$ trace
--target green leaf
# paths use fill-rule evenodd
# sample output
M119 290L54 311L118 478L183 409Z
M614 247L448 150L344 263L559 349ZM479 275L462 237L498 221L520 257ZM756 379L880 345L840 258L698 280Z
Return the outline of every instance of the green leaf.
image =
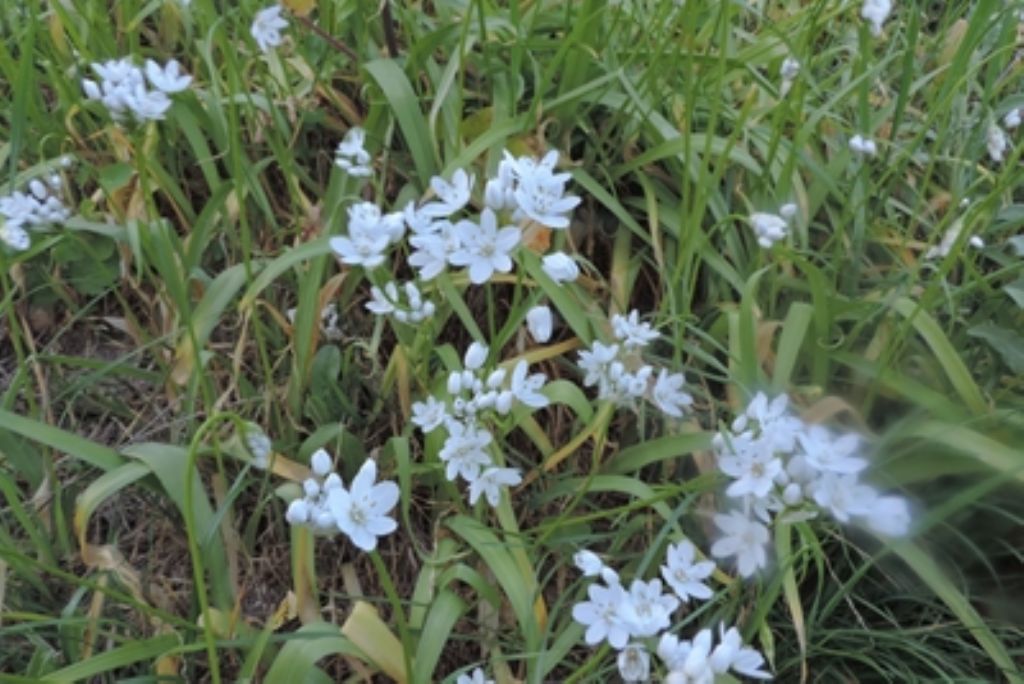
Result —
M409 80L396 61L391 59L378 59L363 65L367 72L379 86L396 118L412 157L420 181L425 185L437 172L437 167L431 134L420 106L418 98Z
M316 662L326 656L336 654L352 656L366 662L366 657L349 639L342 635L338 627L325 622L318 622L305 625L290 635L288 640L275 659L263 680L269 682L306 682L316 669Z
M425 684L436 680L433 675L438 662L445 649L450 634L455 624L468 609L467 604L450 590L442 590L432 601L417 644L413 682Z
M103 470L110 470L124 463L124 459L116 451L58 428L0 409L0 430L7 430L70 455Z
M118 647L69 666L45 676L42 682L67 683L88 680L99 675L110 674L115 670L141 661L154 659L176 649L180 644L179 637L173 633L145 640L131 642L124 646Z
M990 321L987 321L968 330L968 335L975 338L982 339L998 352L1005 364L1015 373L1024 375L1024 338L1014 331L1004 328Z
M1014 300L1018 307L1024 309L1024 277L1022 277L1013 282L1003 286L1003 291Z

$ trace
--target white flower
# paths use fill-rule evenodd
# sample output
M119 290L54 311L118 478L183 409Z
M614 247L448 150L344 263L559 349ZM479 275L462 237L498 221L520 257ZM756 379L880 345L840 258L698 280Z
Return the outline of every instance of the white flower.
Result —
M358 265L368 269L378 266L385 261L385 251L389 243L389 237L386 232L380 231L374 234L363 231L347 236L337 236L330 238L329 245L342 262L351 265Z
M1012 130L1020 126L1022 121L1021 108L1014 108L1007 112L1003 119L1003 125L1007 130Z
M696 547L688 540L684 540L679 543L668 547L666 555L666 564L661 567L661 575L668 584L682 601L688 601L690 597L701 599L709 599L712 595L712 591L703 581L712 575L716 565L711 561L696 561Z
M739 433L753 426L754 435L764 442L765 446L773 451L789 452L794 449L797 437L804 429L804 423L788 412L788 396L784 394L779 395L770 401L765 393L759 391L750 401L741 415L736 418L732 424L733 431Z
M613 648L622 649L628 642L630 633L620 617L620 606L629 599L622 585L615 581L603 586L596 582L589 585L588 590L589 601L576 603L573 607L572 614L575 621L587 627L584 637L587 644L593 646L606 639ZM613 577L605 577L606 582Z
M769 449L765 449L760 441L751 439L745 435L739 435L728 442L732 449L731 454L719 458L719 466L722 471L735 479L726 490L726 495L734 497L744 497L750 495L759 498L767 496L773 485L775 479L783 470L783 462Z
M585 386L600 385L607 382L610 370L610 366L617 356L619 351L619 344L604 345L596 340L589 349L579 352L578 364L585 373L583 382Z
M527 311L526 316L527 327L534 340L539 343L545 343L550 340L553 329L553 315L551 309L545 305L539 305L533 307Z
M548 406L551 401L540 392L548 378L542 373L537 373L528 376L528 363L521 358L513 370L510 388L515 398L523 404L532 408L542 408Z
M687 640L681 640L669 632L665 632L660 637L656 651L659 658L668 670L681 670L691 649L691 643Z
M479 225L469 220L459 221L456 226L462 246L448 256L448 260L452 265L468 267L470 281L477 285L487 282L495 272L506 273L512 269L511 251L518 245L522 234L517 227L509 226L498 228L497 217L491 209L485 208L481 214Z
M685 385L685 378L682 373L669 374L666 369L661 369L651 392L651 400L661 411L670 416L678 418L683 416L683 410L693 404L692 396L682 390Z
M838 475L831 473L825 473L812 486L814 500L822 507L827 509L839 522L846 523L850 521L851 517L868 515L878 496L872 488L859 482L856 475Z
M286 519L289 524L294 525L302 525L309 522L310 510L308 503L305 499L295 499L290 503L286 512Z
M831 431L820 425L809 425L805 430L798 433L797 438L807 463L820 471L841 474L851 474L859 472L868 465L867 460L859 457L860 440L857 435L852 433L835 437Z
M543 257L542 262L542 269L551 279L557 283L571 282L576 280L580 272L578 267L573 259L563 252L554 252Z
M725 631L724 625L720 625L720 643L712 652L709 660L711 668L716 674L724 674L731 669L747 677L758 679L770 679L771 675L761 669L764 663L764 658L759 652L752 648L744 646L739 632L734 626Z
M458 476L472 483L480 476L481 469L491 465L492 461L486 449L493 439L491 434L484 429L465 425L456 421L449 421L447 427L449 434L439 454L439 459L446 464L446 478L453 482Z
M617 661L619 672L624 682L631 683L647 682L650 674L650 656L645 647L639 643L630 643L618 654Z
M335 154L335 165L351 176L360 177L367 177L373 174L370 165L371 157L365 148L365 130L357 126L349 129L343 139L337 147Z
M484 671L479 667L474 669L470 675L465 674L459 675L456 681L456 684L495 684L494 680L486 678Z
M797 214L799 209L796 203L791 202L782 205L779 209L779 216L788 221L793 219Z
M528 218L548 228L557 229L567 228L570 222L567 215L581 202L581 198L571 195L565 195L565 185L569 174L553 174L539 166L533 173L521 176L514 193L517 208L512 217L518 220Z
M492 507L497 507L500 501L501 493L503 487L515 486L521 483L522 479L519 471L515 468L499 467L489 467L482 471L478 477L470 482L469 491L469 505L474 505L483 493L489 503Z
M783 61L780 68L780 76L785 81L793 81L799 73L802 64L792 56L787 56Z
M188 88L192 80L192 76L182 72L181 64L172 58L162 69L154 60L145 60L145 74L151 85L158 90L167 94L171 94L183 91Z
M444 403L432 397L428 397L425 402L415 402L412 406L412 410L413 414L411 418L412 422L418 426L425 433L429 433L443 424L447 416L446 407Z
M397 523L386 514L394 508L399 498L399 487L393 482L388 481L376 483L377 470L375 461L368 459L361 467L352 482L350 491L342 487L334 487L327 492L329 509L336 521L338 529L345 533L356 546L365 551L373 551L377 544L377 538L392 533L397 527Z
M377 315L384 315L392 313L396 310L395 303L398 299L398 290L395 282L389 281L385 286L383 290L376 286L371 286L371 300L365 304L366 309Z
M454 233L454 227L449 223L445 226L440 234L420 234L412 236L409 241L414 250L407 260L409 265L417 269L420 280L429 281L444 271L448 262L449 251L447 245L449 241L445 237L449 232Z
M788 230L788 224L783 218L777 215L763 212L756 212L750 215L750 224L756 235L758 244L763 248L769 248L776 242L785 238Z
M469 202L471 190L475 180L474 176L466 173L464 169L457 169L453 174L451 182L447 182L441 176L434 176L430 181L430 185L439 201L431 202L421 207L419 211L429 217L448 217L462 209Z
M849 148L854 152L866 156L874 156L877 152L877 147L875 142L871 139L863 137L859 134L856 134L849 139Z
M662 581L656 578L648 582L635 578L630 586L628 597L620 608L620 618L634 637L650 637L667 628L671 621L671 613L677 609L680 603L679 598L674 595L662 593Z
M322 448L315 451L311 457L311 470L317 477L324 478L333 470L333 463L331 458L327 451Z
M962 220L957 219L944 234L939 245L933 246L928 249L924 255L925 259L945 258L950 252L959 238L964 225ZM984 241L978 235L973 235L968 238L968 245L976 249L980 249L984 247Z
M489 351L488 346L476 341L470 344L465 353L463 361L464 367L468 370L477 370L481 368L486 361Z
M689 684L713 684L715 677L715 673L710 664L710 655L713 636L709 629L701 629L691 642L681 642L677 648L681 651L685 649L686 653L681 666L677 668L673 668L666 680L666 684L678 682Z
M724 534L711 547L711 554L720 558L735 556L740 576L750 577L759 569L767 566L767 555L766 546L770 538L768 530L764 525L738 511L733 511L727 514L716 514L714 518L715 524Z
M910 510L907 501L901 497L893 496L880 496L875 501L867 515L867 524L871 529L880 534L891 537L898 537L905 536L909 531L911 520Z
M596 576L600 574L602 569L605 567L599 556L589 550L583 549L574 554L573 561L577 568L587 577Z
M626 316L615 314L611 317L612 330L615 338L621 341L626 350L643 347L659 337L659 333L653 329L649 323L643 323L639 321L639 311L635 309Z
M281 16L282 6L275 4L258 12L251 26L250 32L260 49L265 53L281 44L282 40L281 31L288 26L288 21Z
M248 423L243 433L245 445L252 456L252 466L261 469L266 469L269 465L272 452L272 444L269 438L260 427L252 423Z
M881 34L883 24L886 20L891 12L892 6L891 0L865 0L861 12L861 17L871 24L871 31L873 35L877 36Z
M988 126L986 139L988 152L990 157L994 162L999 163L1004 160L1004 156L1009 144L1008 139L1004 131L997 124L993 123Z

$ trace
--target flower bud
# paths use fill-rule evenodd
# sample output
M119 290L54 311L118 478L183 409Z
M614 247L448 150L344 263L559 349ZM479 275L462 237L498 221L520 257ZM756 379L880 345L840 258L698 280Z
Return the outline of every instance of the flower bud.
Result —
M473 342L466 351L464 359L464 365L467 370L476 370L480 368L486 360L488 352L488 347L478 342Z
M333 464L330 455L323 449L319 449L311 456L311 470L317 477L324 478L333 470Z
M553 317L550 307L543 305L533 307L527 312L526 317L527 326L530 333L534 340L539 343L545 343L549 341L551 337L553 329Z

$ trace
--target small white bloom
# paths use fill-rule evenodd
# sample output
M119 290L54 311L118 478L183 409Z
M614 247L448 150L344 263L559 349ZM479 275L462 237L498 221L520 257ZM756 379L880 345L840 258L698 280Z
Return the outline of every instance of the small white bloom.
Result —
M397 527L397 523L387 515L398 502L400 492L398 486L393 482L387 481L376 483L377 471L375 460L369 459L361 467L352 482L350 491L340 487L330 489L327 493L327 505L336 522L338 529L345 533L356 546L365 551L373 551L377 545L377 538L392 533Z
M659 337L659 333L653 329L650 324L639 320L639 311L635 309L626 316L615 314L611 317L612 330L615 337L623 343L624 348L628 350L643 347Z
M551 401L540 392L548 378L542 373L528 375L528 363L521 358L512 372L510 388L515 398L523 404L532 408L542 408L548 406Z
M767 527L738 511L733 511L727 514L718 514L713 517L716 525L724 534L711 547L711 554L720 558L736 557L738 569L741 576L750 577L759 569L767 567L767 547L770 537Z
M661 411L670 416L678 418L683 416L684 410L693 404L692 396L682 390L685 385L685 376L681 373L669 374L666 369L661 369L651 392L651 400Z
M758 244L763 248L770 248L774 243L784 239L786 237L788 229L788 224L783 218L777 215L763 212L756 212L750 215L750 224L756 235Z
M617 658L617 663L620 675L625 683L634 683L647 682L650 674L650 656L645 647L639 643L630 643L620 652Z
M718 460L721 471L735 479L726 490L726 495L740 498L751 495L757 498L766 497L772 488L776 477L783 471L783 462L769 449L765 449L761 442L750 438L746 435L739 435L728 441L730 452Z
M549 341L551 337L553 329L553 315L551 309L545 305L539 305L533 307L527 311L526 318L527 327L534 340L539 343L545 343Z
M878 497L877 492L870 487L859 483L856 475L838 475L831 473L825 473L812 485L814 500L822 507L828 510L839 522L848 523L852 517L868 515Z
M371 157L365 148L365 130L357 126L349 129L337 148L335 155L335 164L350 176L365 177L372 175L372 168L370 167Z
M584 636L586 644L593 646L607 639L609 645L616 649L622 649L628 643L630 632L620 617L620 606L628 600L628 595L617 579L605 586L595 582L588 586L588 601L580 602L575 604L572 611L573 619L587 628ZM606 582L613 577L606 577Z
M265 469L269 466L270 458L272 454L272 444L270 439L259 426L252 423L248 423L244 431L244 440L247 449L252 456L252 465L257 468L261 469Z
M446 464L446 478L452 482L459 476L471 483L478 478L482 469L492 465L492 459L486 450L494 437L485 429L465 425L456 421L449 421L446 426L449 434L439 454L439 459Z
M315 451L311 457L311 470L317 477L324 478L333 470L333 463L331 458L327 451L321 448Z
M31 246L30 234L18 225L5 222L0 227L0 242L2 242L14 251L25 251Z
M1014 108L1007 112L1003 119L1003 125L1007 130L1012 130L1020 126L1022 121L1021 108Z
M734 420L731 427L737 434L753 427L753 435L762 440L767 448L781 452L789 452L794 449L797 437L804 429L804 422L791 414L788 409L788 395L781 394L770 400L764 392L758 392L746 406L743 413Z
M478 477L470 482L469 491L469 505L475 505L481 494L485 495L488 502L492 507L498 507L503 487L515 486L521 483L522 479L519 471L515 468L499 467L490 467L483 470Z
M258 12L251 26L250 32L260 49L265 52L280 45L282 41L281 31L288 26L288 21L281 16L282 9L281 5L275 4Z
M573 561L577 568L587 577L596 576L600 574L602 569L605 567L603 562L597 554L585 549L583 549L574 554Z
M465 353L463 361L465 369L470 370L477 370L481 368L486 360L489 352L488 346L476 341L470 344Z
M305 499L295 499L290 503L286 512L286 519L289 524L294 525L303 525L309 521L310 510L308 504Z
M151 85L166 94L171 94L183 91L188 88L192 80L192 76L182 71L182 66L178 61L173 59L167 62L162 69L155 61L147 59L145 63L145 74Z
M992 160L997 163L1002 162L1009 145L1008 139L1002 128L993 122L988 128L986 138L988 153Z
M853 474L861 471L869 464L866 459L859 457L860 449L860 440L856 434L850 433L837 437L828 429L820 425L810 425L798 434L797 439L807 463L820 471L841 474Z
M495 272L506 273L512 269L513 263L509 254L520 243L521 235L519 228L512 226L498 227L497 217L491 209L485 208L481 214L479 224L467 220L459 221L456 226L462 246L447 257L451 265L468 267L471 282L478 285L487 282Z
M447 415L445 404L433 397L428 397L425 402L415 402L412 406L412 415L411 420L415 424L425 433L430 433L443 424Z
M875 142L871 139L863 137L859 134L856 134L849 139L849 148L854 152L866 156L874 156L877 152L877 147Z
M551 229L563 229L568 227L570 222L568 215L581 201L579 197L565 194L565 184L568 178L568 174L553 174L538 167L530 175L521 175L514 193L517 208L512 217L518 220L528 218Z
M383 231L373 234L361 231L349 236L337 236L330 238L329 243L332 250L345 264L362 266L367 269L371 269L383 263L385 259L385 251L389 243L389 235Z
M791 202L782 205L779 209L779 215L784 219L788 221L793 219L798 214L798 204Z
M630 586L627 600L623 602L620 608L620 617L634 637L650 637L667 628L671 621L671 615L678 607L681 601L675 595L663 593L661 580L655 579L645 582L639 579L634 579Z
M709 659L711 669L717 674L724 674L731 669L747 677L757 679L770 679L771 675L761 669L764 663L764 657L754 649L743 645L741 635L734 626L725 631L724 625L720 625L720 643L712 652Z
M712 595L712 590L703 582L714 572L715 564L711 561L696 561L696 547L688 540L684 540L679 543L668 547L666 555L666 564L661 567L661 574L665 581L682 601L688 601L690 597L701 599L709 599Z
M882 30L882 26L890 14L892 7L891 0L865 0L861 10L861 17L871 24L871 31L874 36L879 36Z
M867 515L867 524L871 529L880 534L891 537L899 537L904 536L909 532L911 521L910 509L906 500L897 496L880 496L875 501Z
M569 256L562 252L554 252L543 257L542 262L542 269L548 276L557 283L571 282L576 280L580 273L579 269L574 260Z
M438 176L431 178L430 183L431 187L439 201L431 202L421 207L419 211L429 217L449 217L460 210L468 204L472 187L475 180L474 176L466 173L464 169L457 169L453 174L451 182L445 181L442 177Z
M792 56L787 56L783 61L780 68L780 76L783 81L793 81L799 73L802 64Z

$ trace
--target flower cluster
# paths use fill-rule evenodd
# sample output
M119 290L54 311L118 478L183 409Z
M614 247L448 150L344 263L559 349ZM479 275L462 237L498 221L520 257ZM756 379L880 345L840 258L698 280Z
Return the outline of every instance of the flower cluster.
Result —
M758 244L765 249L772 247L775 243L784 239L788 233L790 219L794 217L797 211L797 206L791 202L780 207L778 214L763 212L755 212L750 215L749 221L757 239Z
M859 134L856 134L850 138L848 145L852 152L865 156L875 156L877 153L877 146L874 140L865 137Z
M597 386L599 399L612 401L621 406L634 406L637 401L647 399L667 415L674 417L682 417L684 410L692 404L692 397L683 390L685 379L682 373L670 373L663 367L655 378L655 368L642 360L640 351L660 336L648 323L640 322L638 310L633 310L628 315L614 314L611 320L613 334L617 342L608 345L595 341L590 348L579 353L578 364L584 375L584 386Z
M0 216L4 220L0 227L0 241L12 250L21 251L27 250L31 242L29 230L43 226L65 222L70 216L70 211L58 196L62 192L63 184L60 175L53 174L44 180L34 179L28 183L27 192L19 191L0 197Z
M884 495L859 481L859 474L869 465L861 452L860 438L854 434L838 434L823 425L808 424L789 412L787 395L780 395L772 400L759 392L728 429L716 435L713 441L720 470L732 479L724 493L741 504L738 509L715 516L715 523L723 534L712 546L711 554L720 558L735 557L739 574L747 578L768 564L769 527L774 519L790 522L812 518L822 509L842 523L861 520L877 533L899 537L909 531L910 514L907 502L900 497Z
M413 281L408 281L403 284L400 290L398 285L393 281L388 281L383 289L376 286L371 287L371 300L365 305L368 310L377 315L391 315L397 322L417 324L432 316L436 309L436 305L431 301L424 299L419 289ZM405 296L403 301L402 292Z
M588 645L595 646L605 641L618 652L617 665L625 682L647 682L650 676L650 644L657 643L656 652L667 673L665 681L692 682L713 682L716 676L730 671L756 678L771 678L762 668L764 659L759 652L744 645L736 628L721 629L720 644L712 650L712 631L704 628L692 640L681 640L669 631L673 613L691 598L705 600L713 595L705 581L714 571L714 562L697 560L696 547L686 539L677 544L669 546L661 573L673 593L664 592L661 580L633 579L628 588L623 585L617 572L606 566L595 553L585 550L577 553L573 560L585 576L598 578L587 586L587 600L574 604L572 613L575 621L586 627L584 638Z
M129 119L139 122L163 119L172 102L168 95L183 91L191 85L192 77L183 72L180 64L172 59L162 67L152 60L146 60L144 69L136 66L128 57L101 63L93 63L91 67L100 80L83 79L82 86L87 98L102 102L114 120L120 122Z
M365 551L373 551L377 544L377 538L392 533L398 524L388 514L399 501L399 488L395 483L388 481L377 483L377 464L372 458L364 462L347 490L340 476L334 471L330 455L321 448L311 456L311 476L303 483L304 497L292 501L287 510L286 518L290 524L307 526L316 533L326 535L342 532L359 548Z
M506 416L517 403L535 410L549 405L549 399L541 392L547 380L543 373L530 374L526 360L519 360L510 373L504 368L485 369L489 349L475 341L465 352L462 370L453 370L446 381L447 398L443 401L433 397L414 404L412 421L426 434L444 426L447 436L438 457L445 465L446 478L452 481L461 478L469 484L469 503L474 505L483 494L491 506L498 506L503 488L519 484L522 480L518 469L501 466L495 462L490 452L494 437L488 425L492 416Z
M510 212L512 220L519 222L529 220L551 229L563 229L569 226L569 214L582 201L578 196L566 195L565 188L571 174L554 172L559 156L556 150L549 151L539 162L528 156L514 157L506 150L498 168L497 177L489 180L485 187L485 205L496 212Z

